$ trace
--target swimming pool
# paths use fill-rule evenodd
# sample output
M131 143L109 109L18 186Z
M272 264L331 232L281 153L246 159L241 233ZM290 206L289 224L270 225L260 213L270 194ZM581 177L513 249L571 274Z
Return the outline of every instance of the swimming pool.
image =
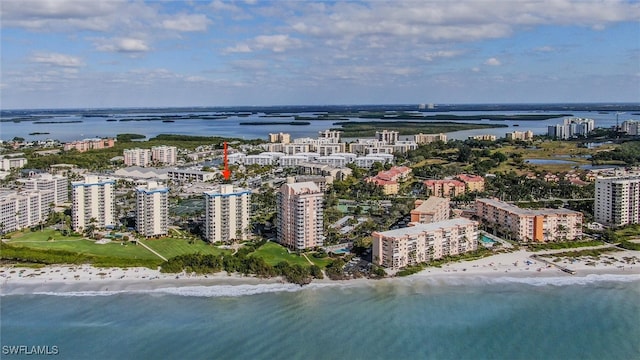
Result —
M481 235L480 240L481 242L489 244L490 243L495 243L495 241L485 235Z

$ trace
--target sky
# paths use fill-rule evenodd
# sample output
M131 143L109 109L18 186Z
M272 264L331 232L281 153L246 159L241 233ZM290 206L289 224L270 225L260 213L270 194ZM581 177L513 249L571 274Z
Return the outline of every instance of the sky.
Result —
M314 1L236 1L4 0L0 2L0 109L196 106L241 106L351 104L399 104L640 102L640 2L616 0L534 0Z

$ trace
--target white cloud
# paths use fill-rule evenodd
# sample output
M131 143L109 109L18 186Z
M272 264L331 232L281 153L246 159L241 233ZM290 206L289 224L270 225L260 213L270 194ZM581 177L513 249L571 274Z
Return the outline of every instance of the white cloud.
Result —
M110 52L133 53L138 53L150 51L151 49L147 43L144 40L132 38L116 38L114 39L102 39L98 41L96 48L100 51Z
M36 53L29 57L30 62L45 64L54 66L65 67L79 67L85 65L81 58L69 55L58 53Z
M487 59L484 63L485 65L492 66L499 66L502 64L501 61L494 57Z
M543 46L535 48L534 47L533 51L538 52L544 53L553 52L557 50L553 47L549 46Z
M279 34L277 35L263 35L257 36L249 41L235 45L235 46L226 48L224 51L227 53L247 53L259 50L269 50L278 53L291 49L300 48L302 44L301 40L289 36L285 34Z
M199 14L179 14L167 19L162 22L163 28L168 30L172 30L184 32L188 32L205 31L211 22L205 15Z
M436 51L428 52L423 55L422 56L423 59L430 62L439 59L456 57L461 55L465 52L461 50L439 50L441 51Z

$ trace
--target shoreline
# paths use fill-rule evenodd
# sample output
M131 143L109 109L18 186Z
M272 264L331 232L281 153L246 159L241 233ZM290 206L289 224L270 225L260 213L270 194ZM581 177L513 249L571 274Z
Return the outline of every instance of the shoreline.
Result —
M91 295L110 295L124 292L133 293L155 292L199 296L230 296L247 295L267 292L296 291L301 289L329 286L347 286L425 282L437 284L472 284L480 282L502 281L550 284L554 283L561 284L582 283L588 280L607 280L640 281L640 251L627 250L604 254L596 261L582 257L578 259L564 259L558 264L576 271L575 275L568 274L553 266L531 259L531 255L545 253L520 250L513 252L499 254L471 261L461 261L445 264L440 267L428 267L418 273L404 277L389 277L380 280L364 278L346 280L314 279L309 285L301 286L287 282L280 277L266 278L221 272L215 274L199 275L182 273L178 274L166 274L156 270L145 268L96 268L90 265L71 266L67 265L53 265L40 268L26 268L10 266L0 266L0 296L11 295L45 294L54 295L93 293Z

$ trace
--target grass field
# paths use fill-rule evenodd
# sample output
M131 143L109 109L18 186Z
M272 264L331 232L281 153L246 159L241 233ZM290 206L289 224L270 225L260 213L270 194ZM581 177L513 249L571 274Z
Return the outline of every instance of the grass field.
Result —
M50 229L45 229L42 231L29 232L31 231L13 233L10 240L6 242L12 245L32 248L37 249L47 249L64 250L89 255L114 257L126 259L158 259L158 257L144 248L143 247L130 244L122 245L119 241L106 244L95 244L94 241L86 239L80 236L63 236L57 231ZM49 237L53 237L54 241L48 241Z
M192 245L186 239L176 238L161 238L159 239L151 239L143 240L144 244L148 246L168 259L180 255L197 253L218 255L216 254L226 254L231 252L228 250L220 249L201 240L196 239Z
M289 254L286 248L274 242L268 242L251 254L264 258L263 259L271 265L275 265L280 262L285 261L291 264L299 264L305 266L310 266L309 262L302 256L298 256L297 254ZM313 257L311 254L306 254L310 261L321 268L323 268L331 262L331 259L327 258L318 259Z

